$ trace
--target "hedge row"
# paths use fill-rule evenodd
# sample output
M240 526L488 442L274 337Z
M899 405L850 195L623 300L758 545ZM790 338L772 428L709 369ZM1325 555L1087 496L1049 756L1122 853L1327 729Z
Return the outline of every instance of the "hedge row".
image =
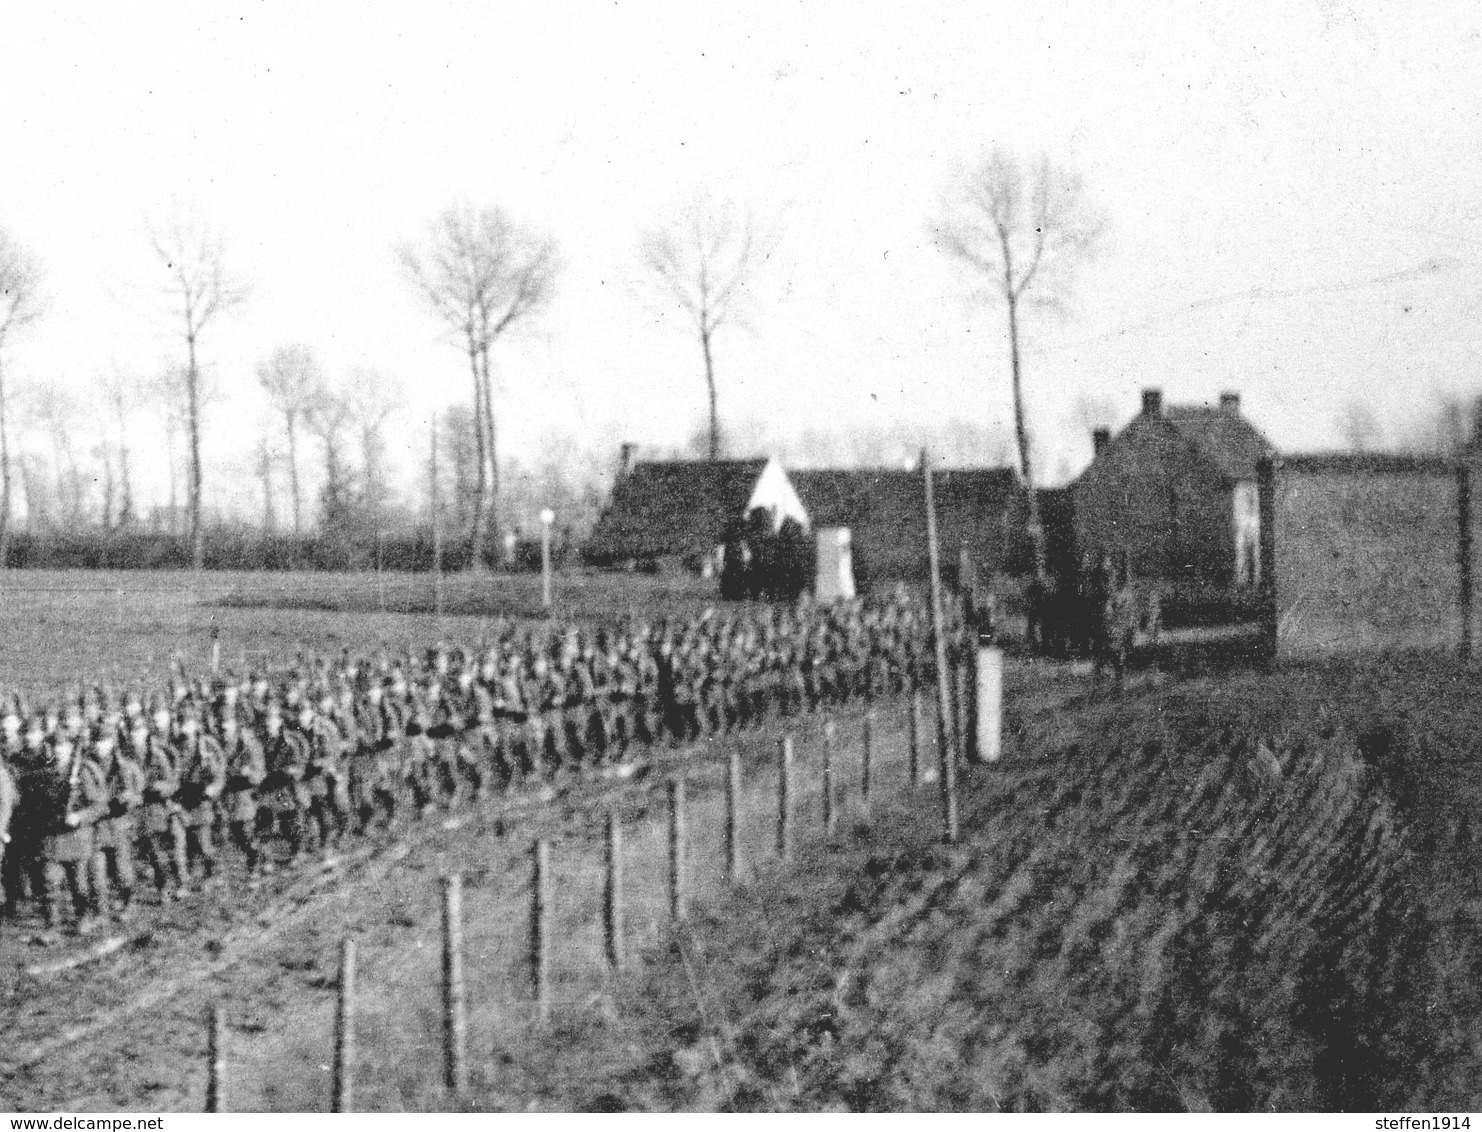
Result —
M204 568L211 570L294 571L359 571L430 572L434 569L435 545L429 533L388 536L378 540L333 540L320 537L262 533L253 529L215 528L207 531L204 542ZM7 567L22 569L171 570L191 567L189 539L164 533L114 532L70 534L17 534L12 537L6 559ZM465 540L443 540L442 568L450 573L468 568L470 551ZM539 569L539 545L522 542L516 545L514 568ZM501 566L497 547L489 547L485 557L489 567ZM553 554L558 565L566 558L564 547L556 547Z

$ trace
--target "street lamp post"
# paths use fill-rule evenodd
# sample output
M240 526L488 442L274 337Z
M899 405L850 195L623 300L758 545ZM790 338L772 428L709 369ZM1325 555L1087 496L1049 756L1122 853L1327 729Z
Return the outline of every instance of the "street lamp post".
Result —
M541 511L540 518L542 525L542 599L543 609L549 614L552 600L551 571L551 536L552 526L555 516L551 509L547 508Z

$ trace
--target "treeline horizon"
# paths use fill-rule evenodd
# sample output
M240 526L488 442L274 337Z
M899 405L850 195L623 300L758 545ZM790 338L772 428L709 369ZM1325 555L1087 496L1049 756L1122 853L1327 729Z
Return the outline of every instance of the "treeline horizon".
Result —
M206 504L202 521L209 531L252 532L275 550L261 552L276 560L287 554L295 560L366 562L365 548L392 541L413 542L431 532L436 513L448 560L470 558L466 543L478 489L472 414L467 406L454 403L437 416L435 444L430 430L425 461L409 488L394 482L377 429L365 426L335 444L303 445L297 459L300 501L296 509L282 466L261 462L250 482L255 504L229 509ZM128 465L102 447L82 448L64 428L21 429L18 439L17 496L11 538L26 538L33 549L6 554L12 564L35 562L41 545L69 546L41 557L113 561L133 539L142 549L123 554L130 560L172 560L163 545L187 536L181 453L175 450L168 490L141 498L128 476ZM944 466L1003 466L1012 460L1008 432L954 417L931 427L903 423L887 428L826 433L815 430L774 438L763 422L748 419L722 429L721 448L726 457L778 456L786 466L885 467L913 466L924 447ZM538 539L541 510L552 509L557 542L583 543L607 500L622 460L619 443L583 444L568 436L551 436L536 460L505 459L500 464L498 501L501 529L485 557L492 563L505 559L504 539ZM632 460L707 459L709 428L702 420L684 445L632 445ZM100 548L86 553L71 543L92 542Z
M411 491L390 485L370 432L332 452L324 448L306 478L312 487L295 531L285 485L264 469L255 486L256 508L205 508L202 568L212 570L432 572L441 547L442 569L456 573L473 565L469 533L477 484L470 408L455 403L439 415L436 473L430 436L426 464ZM98 447L81 452L62 430L48 428L29 437L52 445L49 455L27 445L17 462L19 497L2 569L185 569L193 566L186 511L175 491L162 502L141 503ZM541 510L555 512L551 542L559 565L581 564L583 546L608 498L622 459L619 446L581 445L571 437L552 437L537 461L502 460L499 491L500 537L487 541L480 563L487 569L538 569ZM912 467L924 447L943 466L1005 466L1013 463L1012 438L1005 429L954 417L933 427L901 423L890 428L829 433L811 430L776 438L761 420L743 420L721 430L721 451L729 458L776 456L787 467ZM1344 412L1343 448L1360 452L1388 450L1451 456L1460 454L1476 436L1477 404L1463 397L1438 397L1427 428L1390 441L1356 401ZM684 445L632 445L632 460L708 459L709 429L702 420ZM1088 425L1095 415L1114 425L1110 405L1077 408Z
M467 540L443 540L430 528L368 538L267 532L240 520L204 523L200 569L211 571L275 572L426 573L468 571L472 565ZM53 531L37 534L18 532L11 537L5 568L12 570L190 570L194 568L192 540L183 532L137 529L72 533ZM539 542L517 538L511 547L490 548L480 565L485 570L537 570L540 566ZM552 533L552 563L561 569L579 563L580 547L562 533Z

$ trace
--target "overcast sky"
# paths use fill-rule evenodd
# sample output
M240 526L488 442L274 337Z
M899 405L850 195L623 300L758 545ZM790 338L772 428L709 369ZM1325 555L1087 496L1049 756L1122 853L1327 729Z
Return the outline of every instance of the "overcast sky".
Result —
M175 352L145 227L179 201L213 216L224 234L230 267L254 288L250 303L202 341L228 399L212 411L212 450L240 454L255 440L261 415L254 365L284 341L309 343L331 375L365 364L397 374L410 388L397 448L405 469L421 460L428 413L468 394L464 362L400 276L393 251L452 203L496 204L561 246L558 298L527 331L497 350L502 432L507 454L530 457L553 431L604 443L681 444L706 411L698 351L678 316L648 300L635 247L642 228L666 222L698 188L736 197L777 228L781 240L750 293L748 328L725 328L715 343L723 417L764 422L775 434L960 416L1004 422L1010 408L1001 312L971 301L967 279L930 243L929 223L956 169L994 143L1040 152L1078 170L1109 223L1106 251L1083 276L1071 317L1033 326L1026 378L1051 480L1078 469L1090 454L1073 412L1082 395L1110 398L1129 417L1145 384L1187 403L1238 388L1251 418L1285 449L1332 447L1344 402L1366 399L1392 435L1412 425L1437 393L1482 391L1482 23L1474 6L1323 2L1131 3L674 3L248 3L9 4L0 9L0 221L47 269L49 314L9 351L11 380L86 382L113 365L150 376Z

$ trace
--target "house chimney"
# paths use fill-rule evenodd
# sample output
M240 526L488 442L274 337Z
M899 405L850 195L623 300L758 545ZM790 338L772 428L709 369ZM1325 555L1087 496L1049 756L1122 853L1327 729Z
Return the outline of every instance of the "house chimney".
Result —
M1142 391L1142 415L1151 417L1162 416L1163 409L1161 388L1147 388Z
M1092 433L1093 447L1093 457L1099 457L1110 441L1110 429L1102 427L1094 429Z
M1220 408L1222 412L1231 415L1238 415L1240 411L1240 393L1227 391L1220 394Z
M626 477L632 470L634 452L636 445L631 442L625 442L620 445L620 459L618 473L618 479Z

